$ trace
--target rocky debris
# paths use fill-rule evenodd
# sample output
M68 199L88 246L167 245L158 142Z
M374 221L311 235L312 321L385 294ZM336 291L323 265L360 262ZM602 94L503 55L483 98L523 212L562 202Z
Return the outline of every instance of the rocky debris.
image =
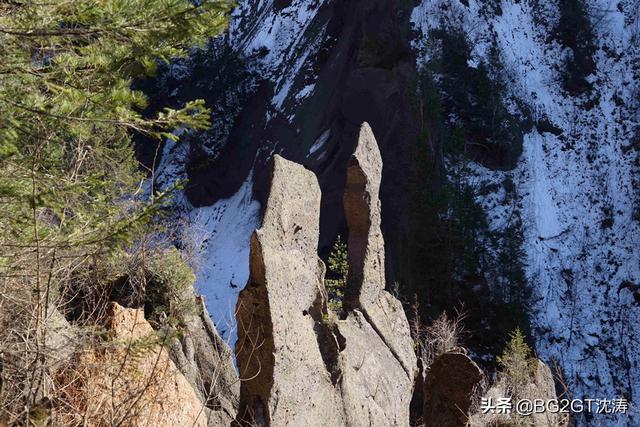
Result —
M416 370L416 361L407 320L400 303L385 290L384 243L380 229L380 204L378 196L382 166L376 142L368 125L363 124L349 168L345 201L349 230L349 259L351 263L345 301L345 312L341 319L328 311L324 286L324 265L317 255L319 230L320 190L315 175L303 167L276 155L273 161L271 190L267 204L262 228L256 231L251 240L249 281L239 298L237 309L239 338L236 349L241 385L239 420L253 425L356 426L409 425L409 408Z
M208 313L202 297L193 296L198 307L197 314L188 315L184 320L184 328L178 340L174 340L170 348L170 353L172 359L197 393L201 401L205 404L210 426L230 425L235 418L238 410L240 389L240 382L233 362L231 350L228 345L219 335Z
M460 352L447 352L437 357L428 369L424 385L424 399L423 419L425 427L456 426L463 427L467 425L469 412L477 389L483 378L483 371L468 356Z
M108 348L94 347L78 353L77 359L72 367L58 374L67 379L65 394L83 410L81 424L92 426L106 425L137 426L150 425L172 427L178 425L207 427L207 416L196 392L177 368L162 345L162 338L154 332L151 326L144 318L143 309L126 309L113 302L106 323L107 332L111 335ZM69 419L68 425L75 425L74 420Z

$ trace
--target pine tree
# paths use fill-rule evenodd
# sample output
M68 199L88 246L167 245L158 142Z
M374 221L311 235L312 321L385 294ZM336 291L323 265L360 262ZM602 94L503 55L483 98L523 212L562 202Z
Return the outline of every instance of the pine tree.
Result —
M226 23L230 4L225 0L203 1L194 6L187 0L125 0L104 2L92 0L12 3L0 7L0 56L4 59L0 65L0 191L3 202L0 206L0 215L3 219L2 240L29 247L46 236L49 246L73 246L112 242L145 213L130 198L141 178L132 155L130 136L137 132L160 138L176 139L173 130L180 126L203 128L207 126L208 114L201 101L192 101L179 110L166 109L154 118L143 118L139 112L146 104L145 95L131 88L131 79L154 73L158 59L166 61L175 56L185 55L192 43L204 43L208 35L220 32Z
M0 187L0 306L9 316L0 316L0 366L8 367L0 375L10 379L0 391L2 417L29 413L38 400L48 397L48 321L62 304L70 288L89 290L113 279L114 272L122 268L127 248L157 216L167 195L144 191L144 176L134 158L131 137L139 133L159 139L177 139L176 128L202 129L208 125L209 115L202 100L192 100L179 109L164 109L154 118L143 117L141 113L147 103L145 95L131 88L133 79L154 75L158 62L187 55L192 46L204 44L208 37L219 34L226 27L232 4L229 0L57 0L53 1L13 1L0 3Z
M531 350L526 343L523 335L520 329L517 327L511 335L502 355L497 360L502 369L501 374L507 385L507 389L514 401L522 397L526 387L530 382L533 371L533 360L531 356Z
M328 305L331 310L338 312L342 310L342 305L349 267L348 262L347 246L342 240L340 236L338 236L332 248L328 261L328 274L334 278L324 280L328 296Z

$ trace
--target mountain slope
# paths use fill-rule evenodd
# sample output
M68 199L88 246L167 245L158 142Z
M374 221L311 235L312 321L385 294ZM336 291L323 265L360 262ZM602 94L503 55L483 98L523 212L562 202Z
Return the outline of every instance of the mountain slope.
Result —
M410 188L415 184L415 146L424 135L415 105L415 86L420 72L438 52L433 30L444 29L461 33L471 49L465 66L473 70L498 59L505 84L500 96L508 113L521 119L522 144L515 162L500 163L496 156L475 155L466 180L472 187L493 189L476 192L476 201L484 209L491 230L503 230L516 213L522 218L526 277L533 294L529 300L531 329L538 353L545 361L556 359L575 397L598 398L624 397L634 402L640 392L638 317L640 310L640 214L638 200L638 116L640 65L638 0L622 1L614 5L604 0L588 0L586 9L593 28L593 71L584 78L589 91L570 95L562 83L571 50L557 34L561 14L557 3L508 0L497 2L425 0L416 5L409 1L245 0L238 6L227 38L208 50L239 58L248 77L222 93L233 99L220 113L226 117L216 129L190 138L189 147L164 146L158 181L166 183L176 176L190 179L183 198L177 201L176 213L201 229L203 260L198 283L217 323L234 323L230 311L248 276L248 245L250 233L259 225L265 199L266 163L275 152L305 165L317 174L322 191L320 253L325 252L337 234L345 229L341 198L347 161L360 122L368 121L378 139L385 166L381 191L389 283L401 276L402 240L412 234L412 204ZM212 77L197 66L204 54L192 58L172 97L179 98L200 85L205 93L213 93L204 84ZM218 326L226 336L234 337L233 327ZM485 279L491 287L492 275L484 271Z

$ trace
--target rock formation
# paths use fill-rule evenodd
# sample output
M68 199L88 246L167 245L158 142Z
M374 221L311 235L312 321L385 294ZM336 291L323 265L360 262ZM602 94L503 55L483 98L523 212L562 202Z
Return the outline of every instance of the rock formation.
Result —
M424 402L423 419L425 427L456 426L463 427L467 425L469 408L470 409L478 387L483 377L482 370L467 355L457 352L447 352L437 357L430 366L426 376L424 388Z
M417 365L408 323L401 303L385 290L384 253L384 242L380 228L381 212L379 193L382 171L382 161L375 138L368 124L364 123L360 129L357 145L349 163L344 198L345 212L349 233L348 246L349 270L345 301L346 319L338 322L338 329L345 340L345 348L341 355L343 380L342 388L345 399L349 425L409 425L409 407ZM364 398L368 404L362 405Z
M525 395L532 399L540 399L547 401L557 398L554 379L551 369L541 360L537 359L531 383L526 388ZM532 423L532 427L557 427L568 426L568 414L557 414L550 411L546 411L543 413L535 413L531 415Z
M320 190L315 175L301 166L275 155L272 167L272 180L262 228L255 232L251 241L249 280L238 301L237 311L239 339L236 347L237 361L242 381L239 419L244 422L265 425L341 426L409 425L409 408L416 369L416 360L406 318L399 302L384 290L384 244L380 228L380 205L378 196L382 167L378 147L369 126L363 124L350 164L345 195L345 207L349 228L349 259L351 263L345 301L345 312L340 320L328 311L324 286L324 265L317 255L319 230Z
M320 420L328 425L344 425L342 405L323 360L317 332L323 301L323 266L317 255L319 224L320 191L315 176L301 166L277 156L273 160L272 185L261 229L253 234L250 249L250 275L248 284L240 295L237 308L237 317L239 338L236 351L241 380L241 395L240 418L261 425L320 425Z
M197 394L187 380L176 367L151 326L144 318L143 309L126 309L116 303L112 303L106 326L114 344L106 348L91 348L79 353L73 366L59 374L66 385L65 394L81 409L82 419L67 419L64 425L86 424L92 426L110 425L133 426L151 425L161 427L171 427L181 425L204 427L208 424L207 414Z
M572 425L569 412L559 413L552 413L555 411L535 411L528 415L519 415L515 409L518 400L523 399L533 402L537 400L543 402L557 401L558 397L556 392L554 378L551 371L547 365L539 359L533 359L531 363L533 364L528 384L524 386L520 396L510 400L513 410L509 413L499 413L499 411L485 411L477 405L471 409L473 413L469 418L468 424L454 424L463 426L468 425L472 427L480 427L498 425L525 425L533 427L565 427ZM501 398L510 397L509 387L505 382L505 378L501 378L485 392L483 397L493 402L497 402ZM430 424L434 426L443 424Z
M219 335L212 321L201 297L193 296L199 308L198 314L189 315L184 321L184 328L178 340L174 340L170 349L170 354L177 366L197 393L201 401L205 404L210 426L216 426L229 425L237 414L240 388L240 382L233 362L231 350L227 344Z

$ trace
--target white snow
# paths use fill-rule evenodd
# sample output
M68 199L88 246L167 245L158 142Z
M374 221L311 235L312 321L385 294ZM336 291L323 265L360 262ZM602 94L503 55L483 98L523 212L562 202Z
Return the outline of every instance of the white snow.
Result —
M306 157L314 156L314 155L322 149L328 140L331 134L331 129L327 129L321 134L310 148L308 153ZM322 153L319 155L322 156Z
M235 311L238 294L246 285L249 274L249 244L252 232L260 226L259 216L260 204L252 198L252 172L236 193L230 198L221 200L208 207L193 208L189 209L186 236L191 242L198 242L200 258L196 261L196 291L204 296L208 310L213 319L220 334L234 348L237 337Z
M296 101L300 101L306 98L312 94L315 87L315 84L311 84L307 85L299 91L296 95Z
M633 64L640 61L638 30L640 3L636 0L620 2L626 16L618 10L617 3L606 0L588 0L589 9L600 48L605 45L613 54L607 55L601 48L596 55L597 71L591 78L599 95L599 101L590 111L581 106L587 99L567 97L560 88L558 71L565 51L556 42L547 40L558 15L552 2L538 2L538 10L531 1L503 0L501 17L481 12L481 2L470 0L468 8L458 2L444 2L440 0L424 0L412 12L412 21L421 34L413 43L421 62L431 57L426 35L442 21L463 30L472 45L472 67L486 49L490 34L495 35L509 81L507 96L524 101L533 112L534 119L546 118L563 131L563 135L539 134L535 128L524 139L524 152L516 169L509 172L492 171L476 166L474 179L500 183L505 176L511 176L516 185L525 225L525 248L528 259L527 274L534 289L533 322L539 355L547 361L558 359L575 397L614 398L623 394L632 399L640 395L640 309L629 292L618 288L623 280L640 282L640 229L638 221L632 219L633 201L638 198L633 188L634 156L622 154L621 146L629 145L633 128L639 123L635 107L640 76L632 74ZM490 195L481 200L495 229L501 227L507 210L495 203L495 196ZM616 419L600 417L602 425L638 425L638 417ZM619 107L612 101L614 93L626 104ZM614 220L611 228L602 224L609 217ZM539 23L535 18L547 19L548 26Z
M230 27L230 42L234 49L247 57L256 56L255 71L264 78L273 82L274 90L272 105L279 111L284 111L286 101L290 99L298 103L312 92L314 86L310 79L314 77L305 73L311 57L318 49L325 36L325 25L314 25L316 15L327 0L292 0L290 5L278 11L273 10L273 0L248 0L241 3L234 12Z
M220 200L208 207L194 207L181 192L177 193L173 203L173 215L172 219L176 229L171 232L180 237L182 245L191 256L189 260L196 273L195 292L204 296L207 308L221 336L234 348L237 337L235 310L238 295L247 283L249 271L249 243L252 232L260 226L260 204L252 198L252 171L237 192L231 198ZM156 178L158 189L168 188L175 182L186 178L185 166L187 162L188 145L167 141L163 149L163 153Z

